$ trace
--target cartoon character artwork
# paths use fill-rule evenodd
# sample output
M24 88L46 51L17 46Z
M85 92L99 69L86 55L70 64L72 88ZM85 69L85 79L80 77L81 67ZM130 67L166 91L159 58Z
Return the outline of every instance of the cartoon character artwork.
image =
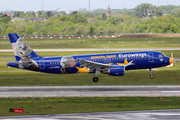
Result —
M12 43L12 46L15 56L18 56L22 58L27 57L32 51L32 49L20 38L15 42L17 43Z
M70 72L69 67L74 67L76 64L75 59L73 57L69 56L64 56L66 57L62 57L60 63L61 67L62 65L61 72L62 74L71 73L71 70Z
M14 55L17 56L21 58L19 62L20 63L22 63L18 65L20 65L19 68L21 68L37 71L38 69L38 65L34 60L33 61L29 55L32 51L32 50L28 45L28 44L24 42L20 37L16 42L17 43L12 43L12 47L14 52Z

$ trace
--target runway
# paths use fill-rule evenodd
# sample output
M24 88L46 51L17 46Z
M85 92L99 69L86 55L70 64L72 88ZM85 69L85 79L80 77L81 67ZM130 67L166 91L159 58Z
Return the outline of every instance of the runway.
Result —
M113 112L108 112L90 113L82 113L64 114L44 115L37 115L19 116L14 116L0 117L0 119L6 119L21 120L25 120L23 119L30 120L179 120L180 118L180 109L171 109L169 110L154 110L136 111L131 111Z
M58 51L148 51L163 50L180 50L180 48L118 48L116 49L32 49L36 52L42 52L55 51L53 52ZM13 52L13 50L11 49L0 49L0 52Z
M130 96L149 96L153 97L158 96L180 96L180 86L172 86L168 85L166 86L28 86L4 87L0 87L0 97L111 97Z

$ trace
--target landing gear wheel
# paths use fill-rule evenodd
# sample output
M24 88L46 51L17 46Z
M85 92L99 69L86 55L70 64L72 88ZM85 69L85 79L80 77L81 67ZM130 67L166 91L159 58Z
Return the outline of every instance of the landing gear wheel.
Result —
M154 75L150 75L150 78L154 78Z
M98 77L94 77L93 80L94 82L98 82Z
M150 78L154 78L154 75L152 74L152 70L153 69L149 68L150 74Z

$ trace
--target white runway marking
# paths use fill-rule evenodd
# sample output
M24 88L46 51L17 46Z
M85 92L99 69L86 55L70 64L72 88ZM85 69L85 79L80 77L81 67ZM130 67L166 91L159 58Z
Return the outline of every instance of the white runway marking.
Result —
M163 94L163 92L168 93L173 93L171 92L178 93L179 92L180 94L180 91L161 91Z
M140 86L134 86L130 85L132 86L20 86L18 87L14 86L10 87L6 86L4 87L0 87L0 97L111 97L130 96L144 96L148 97L173 96L180 96L180 86L175 86L177 85L171 86L173 85L161 86L148 86L144 85Z

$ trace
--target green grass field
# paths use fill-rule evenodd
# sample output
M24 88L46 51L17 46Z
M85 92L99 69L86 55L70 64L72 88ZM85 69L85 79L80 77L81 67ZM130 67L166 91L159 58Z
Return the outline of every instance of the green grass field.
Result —
M77 98L79 97L67 98L59 98L0 98L0 116L28 115L43 114L75 113L92 112L126 111L143 110L166 109L180 109L180 97L164 97L163 101L159 101L159 97L109 97ZM149 76L149 70L138 70L126 71L124 76L119 77L102 74L97 75L100 79L98 83L94 83L92 80L95 74L70 74L66 75L42 73L22 70L13 68L9 68L6 66L7 62L15 60L13 52L8 52L6 53L0 52L0 86L60 86L93 85L180 85L180 63L176 63L173 67L167 68L168 67L154 69L152 73L156 76L152 80ZM55 49L59 49L64 48L68 49L89 48L152 48L180 48L180 38L115 38L111 39L84 39L77 39L49 40L37 39L33 40L29 39L24 40L30 45L32 49L48 49L46 48ZM103 53L108 53L113 51L88 51L76 52L70 51L72 52L38 52L36 53L43 57L50 56L57 56L90 54ZM11 49L11 46L9 40L0 40L0 49ZM24 114L19 114L9 113L9 108L24 108ZM176 50L174 51L169 51L160 51L169 56L173 53L175 58L180 58L180 51ZM120 52L119 50L114 52Z
M121 111L127 111L144 110L165 109L179 109L180 107L180 97L163 97L163 99L161 102L158 97L95 97L91 98L87 97L82 98L74 97L66 98L62 97L60 98L0 98L0 116L5 116L26 115L30 115L47 114L51 114L72 113L77 113L96 112L100 112ZM24 109L24 114L10 113L9 110L11 108L19 108Z
M179 48L180 46L180 38L176 37L171 38L171 37L162 38L160 37L158 38L110 38L92 39L24 39L29 45L30 47L34 49L57 49L68 49L89 48L100 48L104 49L115 48ZM8 39L4 40L1 39L0 42L0 49L11 49L10 41Z
M147 70L138 70L126 71L124 76L110 76L106 74L100 74L98 75L99 79L100 79L98 83L96 83L92 82L92 78L94 77L94 74L68 74L64 75L58 74L52 74L35 72L23 70L12 68L8 68L6 65L8 61L13 61L16 59L13 57L13 52L3 53L1 51L0 56L4 56L0 58L0 86L34 86L32 85L39 86L51 86L49 85L56 86L61 86L66 85L64 86L83 85L180 85L180 63L176 63L173 67L167 68L168 67L154 69L152 73L156 76L152 80L149 76L149 71ZM38 52L39 55L44 56L51 56L68 55L79 54L77 55L83 54L102 53L101 51L95 52L88 51L84 51L82 52ZM173 52L175 58L180 58L180 51L160 51L165 53L166 55L170 56L171 52ZM104 51L103 53L110 52L108 51Z

